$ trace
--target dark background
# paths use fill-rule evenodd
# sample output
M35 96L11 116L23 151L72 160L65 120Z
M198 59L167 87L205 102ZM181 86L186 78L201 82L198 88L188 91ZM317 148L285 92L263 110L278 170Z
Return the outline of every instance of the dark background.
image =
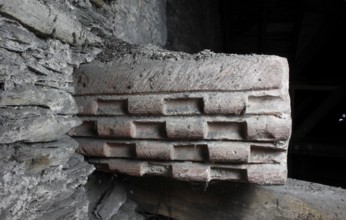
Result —
M206 49L218 52L244 54L264 54L284 56L288 59L290 67L290 88L293 124L293 132L289 149L288 159L289 177L346 188L346 115L345 94L346 72L345 68L346 30L346 0L340 0L198 0L167 0L167 21L168 37L166 47L168 49L193 53Z

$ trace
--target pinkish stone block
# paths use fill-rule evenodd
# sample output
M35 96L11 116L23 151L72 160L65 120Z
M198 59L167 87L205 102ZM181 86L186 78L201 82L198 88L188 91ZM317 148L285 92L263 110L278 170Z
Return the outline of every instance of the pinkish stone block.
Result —
M287 171L286 160L288 143L291 132L290 101L288 90L288 67L286 59L275 56L262 56L254 55L248 56L211 54L207 55L184 55L167 52L153 52L148 55L144 49L135 55L118 57L106 64L98 62L82 65L75 75L76 79L82 80L84 85L78 85L76 99L79 106L79 114L85 123L70 132L81 143L78 152L86 156L100 170L111 172L119 172L137 176L148 175L161 175L183 180L208 182L212 180L228 180L264 184L282 184L286 181ZM164 59L169 55L174 55L177 59ZM157 55L158 59L151 59Z

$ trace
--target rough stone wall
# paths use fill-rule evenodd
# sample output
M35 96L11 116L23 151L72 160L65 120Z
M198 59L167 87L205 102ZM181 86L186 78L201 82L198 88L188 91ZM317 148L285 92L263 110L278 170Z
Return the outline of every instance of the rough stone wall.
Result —
M17 0L0 0L0 219L88 219L88 202L83 185L87 182L88 175L95 169L84 161L83 157L75 153L78 143L65 134L72 128L80 124L80 120L75 116L77 109L73 96L74 90L72 75L74 69L82 63L90 62L106 45L104 40L113 37L117 33L126 32L121 37L134 43L153 43L161 45L165 43L164 24L155 18L162 15L164 2L157 1L149 4L158 4L151 13L148 1L107 1L108 5L104 1L74 0L43 1L35 0L25 1ZM140 19L147 24L141 32L137 32L132 29L130 35L126 30L116 29L130 23L124 17ZM127 11L123 8L131 9L133 4L146 10ZM159 29L149 21L154 20L161 24ZM151 30L150 34L143 36L147 30Z
M166 42L167 37L166 20L166 0L116 0L111 5L115 10L114 19L114 31L116 36L121 39L130 43L139 44L152 44L160 46L164 46Z
M17 22L1 17L0 22L0 31L1 41L0 45L1 75L2 89L0 95L0 104L1 108L0 117L0 152L1 157L0 164L0 197L1 219L36 219L40 217L54 217L74 218L85 215L87 205L82 185L86 183L88 175L93 171L93 167L84 162L82 157L75 154L75 150L78 145L73 139L65 135L67 131L80 123L79 119L73 116L77 110L72 94L73 90L72 79L73 66L78 64L82 61L73 56L73 52L69 45L53 39L41 39ZM64 207L67 202L72 207Z

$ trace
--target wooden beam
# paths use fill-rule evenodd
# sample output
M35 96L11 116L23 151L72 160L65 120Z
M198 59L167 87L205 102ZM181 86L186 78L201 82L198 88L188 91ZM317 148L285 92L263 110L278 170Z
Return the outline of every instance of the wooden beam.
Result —
M262 186L246 184L237 184L229 182L220 182L212 184L208 187L205 185L196 185L189 182L180 182L166 178L150 177L137 178L131 177L126 180L124 184L128 193L128 198L139 204L139 208L137 211L148 213L158 214L180 220L195 219L204 220L217 219L221 220L225 219L346 219L346 190L313 183L289 179L286 185L280 186Z

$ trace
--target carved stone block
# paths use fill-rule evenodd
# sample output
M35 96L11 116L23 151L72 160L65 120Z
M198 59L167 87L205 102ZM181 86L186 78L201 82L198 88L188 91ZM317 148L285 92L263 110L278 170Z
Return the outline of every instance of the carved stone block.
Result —
M115 58L107 64L97 62L81 66L74 76L78 83L76 98L83 124L71 131L70 134L76 137L80 144L78 152L88 157L97 169L110 172L119 172L137 176L148 175L160 175L190 181L230 180L263 184L284 184L287 174L286 160L288 143L291 132L290 101L288 90L288 68L286 59L274 56L256 56L220 55L212 54L180 55L155 51L150 54L141 51L130 56L126 55ZM170 55L175 55L175 59L165 59Z

